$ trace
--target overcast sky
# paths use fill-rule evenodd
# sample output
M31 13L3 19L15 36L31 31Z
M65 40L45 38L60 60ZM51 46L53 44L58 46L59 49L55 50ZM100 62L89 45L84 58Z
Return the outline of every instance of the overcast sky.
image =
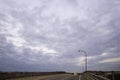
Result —
M120 70L120 0L0 0L0 71L66 71L75 72L84 71L84 61L85 57L83 52L78 52L78 50L85 50L88 55L88 70Z

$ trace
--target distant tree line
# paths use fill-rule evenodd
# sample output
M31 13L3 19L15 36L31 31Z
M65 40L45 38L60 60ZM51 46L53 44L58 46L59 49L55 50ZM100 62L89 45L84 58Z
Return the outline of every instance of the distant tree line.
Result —
M65 74L67 72L61 71L58 71L54 72L0 72L0 80L10 79L13 78L26 77L38 76L45 75L58 74Z

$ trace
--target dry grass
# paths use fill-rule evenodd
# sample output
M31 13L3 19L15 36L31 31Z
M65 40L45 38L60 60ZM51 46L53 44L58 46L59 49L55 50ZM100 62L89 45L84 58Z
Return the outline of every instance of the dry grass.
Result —
M5 80L37 80L46 78L51 77L63 75L69 75L67 74L58 74L54 75L50 75L38 76L32 77L20 78L8 79Z

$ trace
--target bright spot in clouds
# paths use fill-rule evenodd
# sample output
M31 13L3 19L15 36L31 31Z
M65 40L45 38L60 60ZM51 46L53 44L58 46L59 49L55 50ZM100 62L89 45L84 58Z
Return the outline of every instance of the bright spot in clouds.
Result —
M100 63L111 63L116 62L120 62L120 57L116 58L109 58L99 62Z

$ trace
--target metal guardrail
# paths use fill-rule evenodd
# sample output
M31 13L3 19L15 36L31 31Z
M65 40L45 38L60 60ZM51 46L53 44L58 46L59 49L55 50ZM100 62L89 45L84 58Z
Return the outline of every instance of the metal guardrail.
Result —
M96 77L100 80L111 80L105 77L101 76L90 73L92 75L95 77Z
M79 80L111 80L107 78L102 76L96 75L92 73L84 73L82 77L84 77Z

